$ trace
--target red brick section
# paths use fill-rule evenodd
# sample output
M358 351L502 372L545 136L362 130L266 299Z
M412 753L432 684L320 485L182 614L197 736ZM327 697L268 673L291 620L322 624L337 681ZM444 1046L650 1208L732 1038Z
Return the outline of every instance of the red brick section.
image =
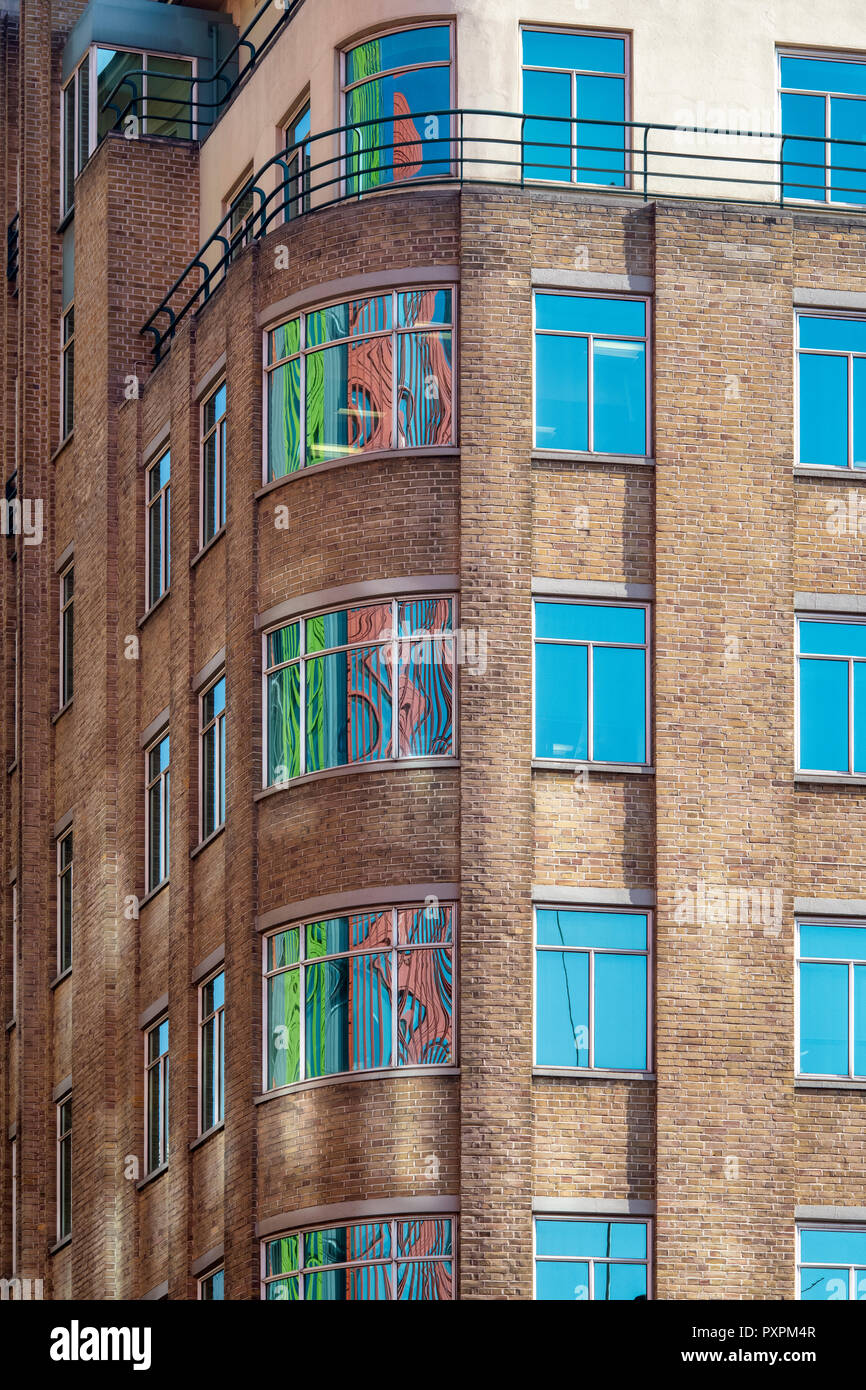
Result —
M658 1152L657 1295L662 1298L790 1299L794 1285L792 886L794 827L792 799L793 735L792 223L789 217L660 205L656 217L656 659L655 684L658 898L657 964ZM677 906L701 881L726 889L781 891L782 921L714 922L698 908L694 923L677 921ZM739 661L726 661L726 641L739 639Z

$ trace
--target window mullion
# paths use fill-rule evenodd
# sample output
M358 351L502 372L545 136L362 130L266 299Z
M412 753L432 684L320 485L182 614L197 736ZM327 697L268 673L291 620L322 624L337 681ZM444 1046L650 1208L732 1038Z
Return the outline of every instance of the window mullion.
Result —
M588 448L589 452L594 452L594 334L589 334L587 340L588 357L587 364L587 388Z
M854 395L853 388L854 360L853 353L849 352L847 356L847 457L848 467L853 469L854 463Z
M305 1010L306 988L305 926L300 926L299 931L299 952L300 960L298 968L299 980L299 1080L306 1080L305 1050L306 1046L306 1019Z
M589 987L588 1010L588 1064L591 1069L595 1064L594 1039L595 1029L595 952L590 948L589 955L589 962L588 979Z
M848 743L848 766L849 776L854 774L854 735L855 727L854 718L854 658L848 658L848 732L849 736Z
M848 966L848 1075L853 1078L855 1074L855 969L853 961L849 961Z
M587 647L587 757L589 762L593 761L594 745L594 730L593 709L594 687L593 656L593 644L588 642Z

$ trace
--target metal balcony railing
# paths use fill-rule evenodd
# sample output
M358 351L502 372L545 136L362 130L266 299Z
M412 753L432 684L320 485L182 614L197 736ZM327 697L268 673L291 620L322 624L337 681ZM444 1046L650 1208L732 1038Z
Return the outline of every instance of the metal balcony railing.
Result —
M469 182L622 195L645 202L656 197L831 208L866 211L866 141L826 141L822 138L636 122L580 121L580 141L574 123L566 119L477 109L448 109L364 121L322 132L281 150L258 170L252 180L253 209L241 229L232 231L229 211L168 291L140 331L151 336L157 363L184 317L208 299L245 243L259 239L281 224L341 202L423 187L449 187Z
M20 217L17 211L9 224L7 231L7 244L6 277L14 291L17 287L19 264L19 233Z

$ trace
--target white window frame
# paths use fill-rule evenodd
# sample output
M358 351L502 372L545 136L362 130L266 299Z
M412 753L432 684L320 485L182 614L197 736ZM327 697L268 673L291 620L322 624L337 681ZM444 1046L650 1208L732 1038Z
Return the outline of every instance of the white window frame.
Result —
M610 598L602 596L547 594L535 591L532 595L532 691L531 698L532 758L547 767L616 768L651 767L653 754L651 721L653 672L651 657L653 646L652 615L653 601ZM642 763L597 761L592 759L593 745L592 702L593 698L592 655L588 653L587 668L587 759L549 758L536 752L537 670L536 653L537 645L611 647L628 650L645 650L645 759ZM643 644L559 639L536 639L536 606L537 602L617 608L643 609L645 613L645 640Z
M866 616L855 614L808 612L796 612L795 617L795 771L802 774L825 776L830 779L864 776L854 771L854 750L855 732L853 667L856 662L866 664L866 657L825 656L820 654L802 653L800 647L800 628L802 622L834 623L848 625L866 625ZM801 763L801 714L800 665L801 659L846 661L848 665L848 771L807 768Z
M200 984L198 988L198 1133L199 1137L216 1130L224 1124L224 1054L225 1032L225 963L220 963ZM205 1029L213 1021L213 1027L215 1054L215 1074L217 1078L216 1093L219 1098L220 1113L214 1124L204 1128L204 1096ZM223 976L223 1003L208 1014L204 1014L204 991L219 975Z
M838 918L798 915L795 920L795 1039L794 1066L796 1079L835 1081L866 1081L866 1073L857 1073L854 1069L855 1039L854 988L854 966L866 967L866 956L861 958L854 955L842 957L803 956L801 949L801 926L821 926L866 929L866 918ZM803 1072L800 1067L801 1045L801 985L800 964L827 964L848 966L848 1069L847 1073Z
M801 348L800 343L800 323L803 318L827 318L837 322L854 320L866 323L866 313L855 310L797 308L795 312L795 436L795 467L824 467L829 476L866 475L866 468L854 468L854 410L853 365L854 359L866 360L866 351L816 348ZM847 407L848 423L847 446L847 464L845 468L831 465L815 465L803 463L800 456L801 414L802 404L801 389L800 360L802 356L838 357L847 359ZM866 97L864 97L864 116L866 116ZM866 419L863 424L866 431Z
M866 206L866 194L861 202L849 202L830 198L830 180L832 172L830 160L832 134L831 119L831 99L859 100L866 103L866 96L835 91L822 92L783 87L781 67L782 58L810 59L829 62L866 64L866 52L843 52L832 49L802 49L782 46L776 48L776 99L780 148L779 167L779 191L788 182L796 182L796 170L792 178L785 178L783 145L782 102L783 95L823 96L825 101L823 154L824 172L824 199L784 197L785 203L805 207L817 205L830 208L847 209ZM792 141L805 137L789 135L784 138ZM866 124L866 110L864 110L864 124ZM817 148L817 140L812 143Z
M796 1223L796 1286L795 1297L796 1301L816 1301L802 1299L801 1287L802 1283L802 1270L807 1269L848 1269L848 1299L834 1301L865 1301L866 1291L858 1300L856 1280L858 1272L864 1276L863 1286L866 1290L866 1262L862 1265L846 1265L842 1262L829 1264L804 1263L802 1259L802 1235L804 1231L834 1232L839 1234L852 1233L866 1233L866 1224L805 1221Z
M532 1300L537 1301L537 1268L539 1263L571 1263L588 1265L588 1286L586 1299L574 1301L594 1301L594 1264L610 1265L617 1264L645 1266L647 1287L646 1300L653 1301L653 1276L654 1222L652 1216L644 1215L576 1212L572 1213L550 1212L534 1209L532 1223L532 1263L533 1273ZM549 1221L561 1221L572 1223L645 1225L646 1231L646 1243L647 1255L645 1260L614 1257L564 1256L539 1256L537 1252L537 1224L538 1220ZM597 1300L605 1302L618 1302L621 1300Z

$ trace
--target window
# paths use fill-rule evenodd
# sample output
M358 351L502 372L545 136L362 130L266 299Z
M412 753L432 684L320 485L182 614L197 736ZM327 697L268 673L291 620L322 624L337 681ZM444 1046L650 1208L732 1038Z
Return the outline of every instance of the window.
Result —
M224 1269L220 1268L213 1271L206 1276L199 1280L199 1299L207 1301L224 1301Z
M311 132L310 106L306 104L299 113L285 128L285 148L293 151L288 157L287 196L284 206L284 220L288 221L310 208L310 180L311 150L309 139Z
M535 442L536 448L645 456L650 453L648 401L648 300L537 292L534 297L535 321Z
M227 390L226 383L222 382L206 399L202 406L202 520L201 545L206 545L226 523L226 422Z
M344 104L346 131L346 190L348 194L362 193L393 182L447 175L451 172L450 146L452 97L451 74L451 28L448 24L405 29L372 39L348 50L344 56Z
M535 757L586 762L645 764L648 758L648 646L649 608L636 605L603 605L587 601L544 601L534 602L535 644Z
M205 1133L222 1122L224 1117L224 1027L225 981L224 971L220 971L201 986L200 997L201 1019L201 1132Z
M13 883L11 890L12 900L12 911L11 952L11 1006L10 1021L17 1021L19 953L18 891L17 883Z
M147 891L152 891L168 878L170 868L169 815L170 801L169 736L166 732L146 751L146 789L147 811L146 831Z
M836 203L863 204L866 200L866 121L866 61L862 58L835 59L781 54L780 58L783 194L785 198Z
M56 1106L57 1127L57 1241L65 1240L71 1234L71 1107L72 1101L71 1094L67 1094Z
M649 931L647 914L628 912L536 908L536 1064L540 1066L643 1071L649 1067Z
M146 1100L145 1139L146 1173L152 1172L167 1163L168 1149L169 1022L166 1017L146 1031Z
M347 301L296 316L267 333L267 378L268 480L320 463L363 451L432 448L454 443L452 400L452 290L429 287Z
M452 1066L453 1060L453 907L446 905L388 908L289 927L265 938L266 1043L267 1090L321 1076L397 1067Z
M64 973L72 964L73 883L73 831L70 829L57 840L57 909L58 917L57 966L58 974Z
M313 615L271 631L265 637L267 746L266 785L271 785L326 768L398 759L451 757L454 753L454 652L452 598L437 597L389 600Z
M797 1058L798 1074L845 1078L866 1079L866 923L802 922L798 924L798 1039Z
M540 1217L535 1220L536 1264L536 1295L537 1300L576 1301L590 1300L631 1301L647 1299L649 1290L648 1265L648 1223L624 1219L564 1218Z
M405 1218L297 1232L265 1243L263 1296L268 1300L305 1301L437 1301L453 1299L453 1220Z
M60 636L61 640L60 663L60 685L59 696L61 709L73 698L74 680L74 569L71 564L60 574Z
M202 801L201 824L201 839L205 839L225 822L225 764L226 750L225 727L225 697L226 691L225 676L221 675L201 696L201 793Z
M90 80L91 62L89 54L78 67L61 94L62 156L62 211L65 215L73 205L75 179L87 161L91 150L90 137L91 120L90 113Z
M810 1226L798 1228L799 1250L799 1299L811 1301L863 1301L866 1297L866 1226Z
M254 216L257 209L253 191L254 180L250 177L228 202L229 227L228 232L230 245L229 262L233 262L252 238Z
M149 610L168 589L170 584L170 450L166 451L147 468L147 606Z
M799 684L799 751L798 766L800 770L825 773L866 775L866 621L853 618L828 617L801 618L797 621Z
M825 314L797 314L798 374L798 460L801 465L848 468L866 468L866 319L853 316L842 318Z
M523 114L554 119L525 121L525 175L530 178L621 187L626 185L626 144L627 38L564 31L522 30L523 73Z
M62 357L61 380L62 393L61 402L61 438L65 439L73 431L74 423L74 305L70 305L64 312L62 318Z

